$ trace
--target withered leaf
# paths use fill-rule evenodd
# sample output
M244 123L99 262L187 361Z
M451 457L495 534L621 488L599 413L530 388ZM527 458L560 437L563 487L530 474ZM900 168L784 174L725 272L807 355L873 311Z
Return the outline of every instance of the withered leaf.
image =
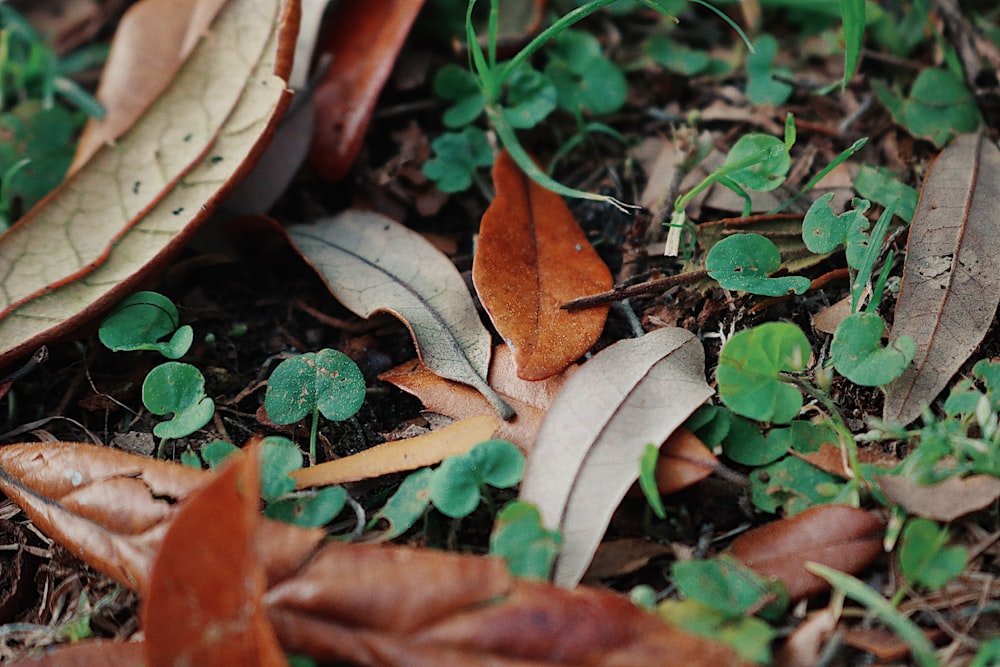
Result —
M735 540L731 548L731 554L764 577L775 577L784 583L792 599L800 599L821 591L829 590L829 583L811 573L804 567L807 562L817 562L851 574L859 572L882 551L883 523L868 511L841 505L823 505L811 508L797 515L761 526L745 533Z
M403 320L410 329L423 362L438 375L472 386L484 395L497 412L505 419L513 417L513 411L486 382L491 348L490 335L481 322L465 283L451 261L418 234L378 213L352 210L310 225L297 225L286 230L290 242L316 270L334 295L349 309L365 318L378 311L387 311Z
M236 457L206 485L185 501L170 523L154 562L142 610L147 660L150 667L172 667L176 665L244 665L252 667L280 667L287 664L262 604L265 580L260 558L255 549L255 536L259 519L259 469L254 446L246 455Z
M144 660L145 648L144 644L136 642L115 642L104 640L84 641L62 645L38 656L31 656L15 660L7 664L11 667L91 667L96 664L105 667L140 667L146 664Z
M597 340L603 330L609 305L574 311L560 309L562 304L577 298L610 290L614 286L610 270L599 257L561 197L537 184L525 175L507 152L502 151L494 164L493 173L496 195L482 218L473 264L473 280L478 294L497 330L513 351L518 376L526 380L542 380L561 371L584 355Z
M911 364L898 379L887 385L883 416L885 420L906 424L918 417L923 407L931 403L986 335L1000 302L1000 274L995 270L994 259L1000 255L1000 236L996 231L996 221L1000 215L1000 150L985 134L961 135L942 151L926 177L910 229L902 282L896 308L890 345L901 336L911 336L916 344L916 353Z
M891 501L904 507L910 514L934 520L948 522L970 513L983 509L993 503L1000 495L1000 479L991 475L981 474L964 477L951 477L940 483L932 485L921 485L903 476L893 475L884 475L877 477L880 488Z
M680 427L675 430L660 448L660 458L654 471L658 490L662 494L674 493L693 485L709 476L718 462L717 458L699 438L686 428Z
M379 94L392 71L397 56L425 0L348 0L341 3L329 22L330 29L323 38L324 48L332 57L332 62L313 95L316 118L310 163L326 180L335 181L346 175L362 145L367 127Z
M572 366L564 371L543 381L529 382L517 377L512 354L506 344L494 347L488 377L489 383L517 413L515 417L500 424L495 437L511 441L525 452L530 452L548 407L569 376L578 367ZM457 419L492 413L492 408L481 394L462 384L447 380L433 373L419 359L403 364L379 376L381 380L387 381L420 398L427 409Z
M561 585L573 585L580 580L598 545L617 505L638 477L640 458L647 444L661 445L713 392L704 379L704 353L698 338L682 328L663 328L636 339L623 340L607 348L583 365L566 383L547 413L533 450L528 457L520 497L539 506L545 525L563 530L563 548L555 563L554 580Z

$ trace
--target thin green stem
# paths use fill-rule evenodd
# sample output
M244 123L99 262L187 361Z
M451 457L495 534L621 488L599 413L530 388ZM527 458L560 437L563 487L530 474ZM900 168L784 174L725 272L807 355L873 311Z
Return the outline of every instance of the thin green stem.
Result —
M319 413L318 406L314 406L312 413L312 418L310 434L310 455L312 464L316 464L316 450L318 429L319 417Z
M767 148L732 164L723 165L710 174L691 190L677 199L674 206L675 211L683 211L688 203L695 197L714 183L725 177L727 177L733 173L760 163L772 158L785 151L784 145Z
M828 165L807 182L800 191L777 208L773 209L770 213L779 213L783 211L813 188L828 174L834 169L849 158L866 145L868 138L863 138L858 140L850 147L842 152Z

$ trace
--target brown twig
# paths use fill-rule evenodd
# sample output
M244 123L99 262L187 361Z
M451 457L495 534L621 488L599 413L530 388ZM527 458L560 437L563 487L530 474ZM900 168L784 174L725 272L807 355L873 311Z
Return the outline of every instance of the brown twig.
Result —
M593 307L638 296L647 296L655 294L673 286L705 278L709 275L705 269L691 272L674 275L626 287L621 287L605 292L576 299L562 305L561 309L572 311Z

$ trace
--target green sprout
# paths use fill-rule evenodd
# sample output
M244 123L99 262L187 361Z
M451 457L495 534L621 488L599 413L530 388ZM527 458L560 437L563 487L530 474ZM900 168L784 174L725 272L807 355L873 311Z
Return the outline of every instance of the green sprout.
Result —
M561 535L559 531L546 529L542 524L540 512L533 504L515 500L505 505L497 515L490 538L490 553L504 558L510 572L518 577L545 580L549 578L556 556L561 545Z
M121 302L102 323L98 332L99 340L112 351L155 350L168 359L179 359L190 349L194 335L190 325L179 326L179 315L176 307L170 299L156 292L144 291L133 294Z
M214 413L214 401L205 394L205 379L197 368L189 364L172 361L157 366L149 372L142 385L142 400L147 409L155 415L173 415L170 419L155 425L153 431L156 436L166 439L182 438L196 431L204 426L211 420Z
M277 366L269 378L264 405L267 415L275 424L284 425L296 423L311 414L310 455L315 461L319 413L331 421L343 421L355 415L363 403L365 396L365 380L356 364L342 352L330 349L323 349L318 352L299 355L286 360Z
M445 459L435 471L429 483L430 499L439 511L453 519L468 516L480 504L485 487L508 488L520 483L524 468L524 456L516 446L506 440L489 440L475 446L467 453Z

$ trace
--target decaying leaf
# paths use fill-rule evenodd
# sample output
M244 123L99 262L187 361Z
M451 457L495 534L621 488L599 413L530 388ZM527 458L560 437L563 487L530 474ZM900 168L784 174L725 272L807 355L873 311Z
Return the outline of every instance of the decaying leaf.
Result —
M145 645L137 642L115 642L107 640L83 641L63 645L48 651L44 655L26 657L7 663L10 667L89 667L95 665L103 667L135 667L144 665Z
M447 457L465 453L477 444L490 439L500 424L494 414L468 417L445 427L417 437L383 443L349 456L294 471L290 476L295 479L297 488L338 484L381 476L389 473L406 471L439 463Z
M0 239L0 263L6 275L0 306L0 365L78 327L80 323L135 288L139 271L164 262L181 249L190 233L207 217L226 189L241 176L264 145L289 98L284 86L297 20L293 1L279 14L279 0L236 0L228 3L213 25L210 38L203 39L168 88L115 147L104 149ZM203 99L210 108L202 111L194 99Z
M337 181L346 174L361 147L370 118L379 94L392 71L398 53L425 0L345 0L329 21L330 30L323 38L324 50L330 53L333 61L313 95L316 118L310 163L326 180Z
M494 163L493 174L496 196L482 218L473 264L473 280L478 293L497 330L513 350L518 376L526 380L542 380L561 371L585 354L597 340L603 330L609 305L574 311L560 309L562 304L577 298L610 290L614 286L610 270L599 257L561 197L537 184L524 174L507 152L503 151Z
M490 335L480 321L471 297L460 274L449 259L418 234L378 213L352 210L310 225L296 225L287 230L288 239L314 268L341 303L360 316L367 317L378 311L387 311L403 320L410 329L423 362L438 375L472 386L483 394L498 413L507 420L515 413L488 384L486 380L491 349Z
M617 505L638 476L639 460L647 444L661 445L713 392L704 379L704 353L698 340L687 330L666 327L636 339L623 340L605 349L578 370L568 381L550 408L528 461L519 497L539 506L545 525L563 530L564 545L555 565L554 580L563 586L579 582L598 545Z
M256 449L252 448L246 455L236 457L206 485L191 496L174 516L163 539L154 562L142 611L148 667L172 667L176 665L244 665L252 667L279 667L287 665L261 601L266 583L261 561L255 549L255 537L259 520L259 472Z
M1000 212L1000 150L985 134L961 135L941 152L925 180L910 230L902 283L896 309L890 345L902 336L910 336L916 344L916 353L911 364L898 379L887 385L883 419L906 424L918 417L922 408L934 400L966 359L973 353L988 331L1000 302L1000 274L995 269L993 259L1000 255L1000 239L995 224Z
M800 599L821 591L829 590L829 583L806 570L805 564L809 562L820 563L851 574L859 572L882 551L883 523L868 511L841 505L821 505L807 510L792 517L764 525L749 531L736 539L731 548L731 554L764 577L776 577L785 584L792 599Z
M660 459L657 464L655 475L658 490L662 494L674 493L693 485L709 476L718 460L703 442L688 429L682 427L675 430L660 448Z
M101 120L89 119L79 142L70 173L74 172L89 160L102 146L111 144L133 125L154 100L164 91L227 0L143 0L129 8L119 22L102 74L96 97L105 106L106 114Z
M547 409L569 376L577 368L573 365L562 372L543 381L531 382L518 378L510 349L505 344L494 347L488 377L489 383L517 413L515 417L500 424L494 436L512 442L525 452L530 452ZM419 359L403 364L379 376L381 380L391 383L420 398L427 409L457 419L494 412L483 396L465 385L447 380L433 373Z
M499 559L407 548L332 543L316 555L298 576L271 589L265 597L279 639L286 651L304 653L322 662L342 660L385 667L437 667L441 665L490 665L496 667L537 667L561 665L657 665L665 662L702 667L742 664L731 650L707 639L694 637L667 625L621 596L607 591L589 589L563 590L544 583L513 578Z
M923 485L902 476L894 475L882 475L877 478L881 489L892 502L900 505L913 515L944 522L950 522L960 517L982 509L990 505L1000 497L1000 479L990 475L981 474L964 477L951 477L940 483L932 485Z

